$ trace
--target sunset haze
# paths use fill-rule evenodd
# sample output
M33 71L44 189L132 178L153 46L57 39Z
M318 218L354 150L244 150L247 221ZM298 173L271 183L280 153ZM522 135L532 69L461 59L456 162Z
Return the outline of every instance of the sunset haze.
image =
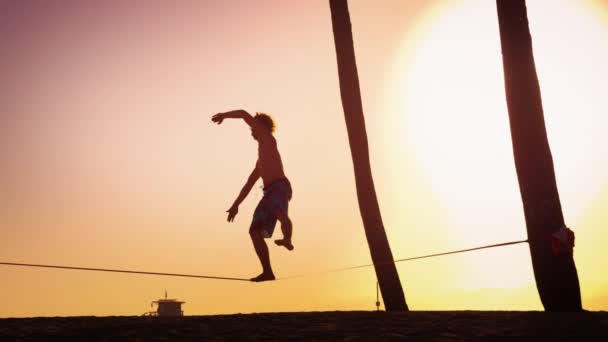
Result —
M352 164L340 95L328 1L164 1L0 1L0 261L107 268L246 278L258 275L260 267L247 232L255 206L262 196L260 180L240 207L235 222L226 223L226 213L256 163L257 147L244 121L227 119L220 127L211 122L211 115L235 109L270 113L276 121L276 137L286 173L294 187L289 212L294 224L294 252L269 245L276 277L304 276L263 283L0 266L0 317L141 315L167 290L170 298L183 299L185 315L289 311L375 310L376 280L373 267L318 275L325 270L371 263L357 202ZM526 239L526 229L511 145L495 2L489 1L394 0L384 1L350 0L349 5L375 186L389 242L395 259ZM575 257L584 305L587 310L608 310L607 252L608 192L608 96L608 1L528 1L528 13L548 133L566 223L576 234ZM410 310L541 310L527 244L396 264Z

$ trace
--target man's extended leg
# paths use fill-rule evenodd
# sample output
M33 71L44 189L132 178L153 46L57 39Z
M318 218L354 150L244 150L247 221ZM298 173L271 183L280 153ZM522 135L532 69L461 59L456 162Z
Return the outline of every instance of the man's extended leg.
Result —
M262 265L263 269L263 273L254 278L251 279L251 281L260 282L262 281L275 280L275 276L274 275L271 267L269 255L269 251L261 231L257 230L255 231L251 231L250 234L256 253Z
M284 246L286 248L290 251L294 249L292 242L292 231L293 229L291 220L285 212L278 212L276 216L278 220L281 224L281 230L283 234L283 239L275 240L275 243L280 246Z

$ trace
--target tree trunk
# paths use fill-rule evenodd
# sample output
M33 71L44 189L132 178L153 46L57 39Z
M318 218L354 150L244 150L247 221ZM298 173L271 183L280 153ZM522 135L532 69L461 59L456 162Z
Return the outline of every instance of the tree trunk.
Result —
M365 124L363 113L352 35L350 17L346 0L330 0L330 6L335 43L341 96L353 162L359 207L372 259L385 305L386 311L403 311L408 310L405 298L384 228L375 191L371 170Z
M533 57L531 36L529 30L525 0L497 0L497 5L505 82L505 86L515 164L523 204L533 268L538 291L542 303L546 311L578 311L582 310L578 277L572 253L553 255L550 236L565 225L557 188L552 157L547 137L539 85Z

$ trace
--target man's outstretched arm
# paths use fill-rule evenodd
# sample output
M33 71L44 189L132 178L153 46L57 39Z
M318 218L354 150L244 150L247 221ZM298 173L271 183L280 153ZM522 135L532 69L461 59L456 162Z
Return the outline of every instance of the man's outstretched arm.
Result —
M212 118L212 121L217 123L218 125L221 124L224 119L232 118L237 119L242 119L253 129L258 129L260 124L255 120L253 116L244 110L235 110L227 112L215 114Z
M237 214L238 212L238 207L241 203L247 196L251 190L256 181L260 178L260 176L256 167L251 173L246 183L243 187L233 205L226 211L229 213L228 218L228 222L232 222Z

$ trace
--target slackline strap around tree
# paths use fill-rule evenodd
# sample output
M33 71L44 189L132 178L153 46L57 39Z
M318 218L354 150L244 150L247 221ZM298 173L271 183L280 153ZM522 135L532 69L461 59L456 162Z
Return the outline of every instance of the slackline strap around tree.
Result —
M173 273L153 272L143 271L125 270L98 268L67 266L37 264L6 262L0 262L0 265L11 266L46 268L63 269L87 271L109 272L134 274L153 275L162 276L183 277L222 280L245 281L249 281L251 279L202 275L197 275ZM324 274L350 270L374 266L379 266L408 261L445 255L461 253L478 250L505 246L529 242L529 240L514 241L471 248L421 256L413 257L378 263L373 263L348 267L333 269L305 275L278 278L275 280L282 280L300 278L307 276Z

